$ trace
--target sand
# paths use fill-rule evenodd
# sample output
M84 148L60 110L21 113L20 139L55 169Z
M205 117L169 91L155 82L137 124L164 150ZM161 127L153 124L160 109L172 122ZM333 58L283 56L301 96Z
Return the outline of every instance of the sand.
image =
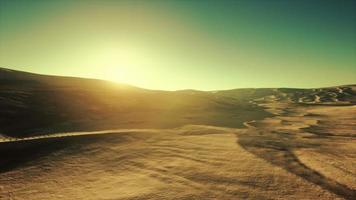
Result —
M161 91L152 91L126 86L117 87L102 81L71 78L42 76L0 69L0 166L0 199L36 200L41 199L131 200L144 199L304 199L356 199L356 89L355 85L312 89L242 89L208 92L188 90L171 92Z
M8 169L2 171L0 175L0 199L203 199L351 199L355 197L355 154L356 150L353 126L347 126L332 135L325 135L308 130L320 130L315 127L326 129L331 127L319 124L326 120L341 127L345 120L350 120L347 124L356 122L352 114L356 111L356 106L340 106L316 107L294 106L273 102L265 103L266 109L277 110L290 109L285 114L248 123L248 127L239 129L201 125L189 125L173 129L129 130L111 130L99 132L64 133L56 135L17 141L19 146L24 146L19 143L32 143L31 150L41 144L46 146L30 155L30 159ZM13 145L17 142L6 142ZM56 144L66 144L57 147Z

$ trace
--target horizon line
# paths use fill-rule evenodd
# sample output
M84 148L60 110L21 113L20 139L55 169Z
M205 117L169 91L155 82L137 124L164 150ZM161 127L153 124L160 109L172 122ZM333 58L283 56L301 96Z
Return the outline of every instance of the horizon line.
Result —
M241 89L315 89L328 88L337 87L352 86L356 86L356 83L349 83L338 85L332 85L316 87L287 87L283 86L279 87L237 87L225 89L216 89L206 90L190 88L178 89L166 90L168 89L163 89L147 88L128 83L105 79L93 77L86 77L76 76L57 74L49 74L43 73L24 70L20 70L7 67L4 67L0 66L0 70L18 72L36 75L41 76L49 76L67 78L72 78L83 79L92 80L103 81L112 83L120 85L124 85L128 86L147 90L160 91L168 91L172 92L177 91L184 91L188 90L197 91L207 92L224 91L234 90Z

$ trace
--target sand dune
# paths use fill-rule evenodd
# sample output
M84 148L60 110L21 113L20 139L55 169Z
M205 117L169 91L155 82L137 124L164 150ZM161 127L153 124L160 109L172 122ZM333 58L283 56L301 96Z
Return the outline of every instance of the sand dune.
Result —
M0 143L0 199L188 199L356 199L356 140L356 86L347 86L313 89L244 89L208 92L186 90L173 92L153 91L127 86L117 86L97 80L84 80L78 81L73 78L49 77L4 70L0 72L0 106L3 111L0 116L0 129L2 136ZM26 115L34 110L38 111L31 116Z

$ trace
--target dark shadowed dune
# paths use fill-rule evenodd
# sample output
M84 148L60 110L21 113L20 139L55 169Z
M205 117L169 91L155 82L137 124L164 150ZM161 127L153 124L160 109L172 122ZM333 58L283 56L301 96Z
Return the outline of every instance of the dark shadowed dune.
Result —
M40 75L4 69L0 69L0 118L0 133L11 136L22 137L30 135L83 130L95 130L117 128L171 128L193 123L198 124L232 127L242 127L242 122L260 119L271 115L252 103L251 100L262 99L271 96L280 100L290 100L294 102L318 104L320 102L326 102L334 104L340 102L346 102L355 103L355 90L350 86L334 88L310 89L241 89L211 92L206 92L190 90L172 92L149 90L100 80L64 77Z
M32 135L60 132L83 130L95 130L117 128L172 128L188 124L203 124L233 127L242 127L242 122L258 118L269 116L269 114L256 106L242 101L238 98L233 98L217 95L209 92L191 91L179 91L173 92L149 90L97 80L39 75L3 69L0 72L0 115L0 133L10 136L21 137Z

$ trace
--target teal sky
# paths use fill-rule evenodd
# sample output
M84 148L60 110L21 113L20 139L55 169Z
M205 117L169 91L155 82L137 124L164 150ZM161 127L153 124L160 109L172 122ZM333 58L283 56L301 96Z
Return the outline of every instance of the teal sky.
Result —
M168 90L185 89L189 88L207 90L253 87L320 87L356 83L356 0L302 0L290 1L286 0L206 1L191 0L163 1L63 0L0 0L0 67L15 69L46 74L97 78L122 82L146 88Z

